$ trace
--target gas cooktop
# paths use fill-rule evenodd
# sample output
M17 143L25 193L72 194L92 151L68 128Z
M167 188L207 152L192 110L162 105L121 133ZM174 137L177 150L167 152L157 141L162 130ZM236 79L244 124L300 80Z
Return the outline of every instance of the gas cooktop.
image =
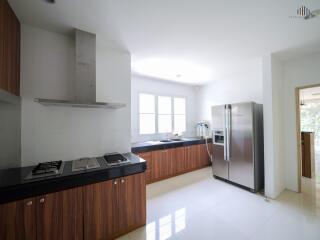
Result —
M31 179L45 177L59 175L62 173L65 163L60 160L61 161L56 161L46 162L40 163L32 169L32 170L27 176L25 179Z

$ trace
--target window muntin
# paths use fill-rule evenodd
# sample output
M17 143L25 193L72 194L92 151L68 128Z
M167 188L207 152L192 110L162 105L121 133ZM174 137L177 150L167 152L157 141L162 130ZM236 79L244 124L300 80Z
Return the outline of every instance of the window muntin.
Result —
M153 134L156 132L155 119L155 96L151 94L139 94L139 133L142 134Z

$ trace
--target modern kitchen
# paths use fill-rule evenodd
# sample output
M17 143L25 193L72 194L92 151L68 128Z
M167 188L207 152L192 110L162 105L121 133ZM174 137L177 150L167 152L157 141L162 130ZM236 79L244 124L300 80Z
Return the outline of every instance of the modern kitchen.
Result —
M320 183L316 177L305 178L305 162L301 148L306 142L301 138L307 121L300 123L300 110L305 103L299 90L319 86L320 42L320 2L313 0L303 3L296 1L263 1L259 7L248 1L166 1L34 0L0 0L0 240L25 239L129 240L202 239L320 239ZM315 126L318 120L315 113L307 115Z

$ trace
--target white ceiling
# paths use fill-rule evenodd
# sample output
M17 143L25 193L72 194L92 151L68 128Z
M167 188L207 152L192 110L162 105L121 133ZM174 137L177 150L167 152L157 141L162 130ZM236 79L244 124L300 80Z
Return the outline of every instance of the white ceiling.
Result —
M291 17L295 15L302 2L312 10L320 8L320 0L240 0L98 0L56 0L56 4L49 4L42 0L8 0L22 22L53 31L67 33L74 27L95 33L115 46L123 48L131 52L132 58L133 73L144 74L134 68L137 64L144 67L143 63L157 62L157 66L152 66L145 74L160 78L168 78L172 80L194 84L201 84L208 81L215 80L227 72L239 70L247 63L268 53L297 46L320 39L320 17L307 21ZM194 78L193 75L201 68L207 73L200 77ZM170 71L162 66L172 65ZM167 60L169 60L175 64L169 64ZM190 71L184 71L187 67Z

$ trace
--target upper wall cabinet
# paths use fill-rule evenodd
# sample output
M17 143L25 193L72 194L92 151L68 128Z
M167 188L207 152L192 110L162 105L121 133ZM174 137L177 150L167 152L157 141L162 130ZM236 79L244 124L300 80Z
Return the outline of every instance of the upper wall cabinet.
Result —
M18 96L20 95L20 24L15 14L6 0L0 0L0 88Z

